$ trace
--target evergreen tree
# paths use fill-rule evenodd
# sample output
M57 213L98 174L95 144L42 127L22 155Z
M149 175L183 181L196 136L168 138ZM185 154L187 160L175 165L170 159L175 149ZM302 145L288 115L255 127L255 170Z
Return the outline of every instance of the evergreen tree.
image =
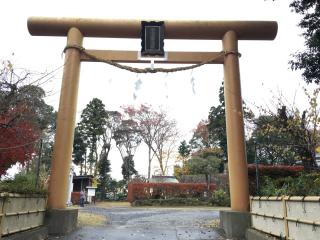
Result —
M221 168L222 160L220 156L219 158L219 151L215 151L218 149L207 148L194 153L192 156L187 162L186 166L189 170L190 174L196 174L205 175L207 186L208 184L208 191L211 177L212 174L216 174L220 172Z
M178 151L179 155L178 158L182 163L182 168L185 164L185 163L189 157L191 153L191 151L190 144L189 146L185 140L183 140L180 144L179 148L178 146ZM174 166L177 168L179 168L179 166Z
M222 82L222 85L219 90L219 104L220 105L211 107L208 118L209 122L207 126L208 127L209 135L209 139L210 147L219 147L222 149L223 153L225 159L227 159L227 140L226 127L225 110L224 89L224 85ZM253 119L254 115L252 111L246 107L245 103L243 101L243 107L244 121L247 122L251 121Z
M123 178L127 183L131 179L132 175L137 175L138 172L136 171L135 166L133 159L133 155L129 155L124 157L122 167L121 165Z
M105 106L100 99L94 97L89 103L83 111L81 115L81 120L79 126L84 134L84 137L87 142L89 146L89 155L88 157L90 174L96 175L97 171L98 157L97 144L104 132L104 128L106 124L107 113L105 109Z
M108 156L106 152L106 148L104 146L103 148L100 157L98 168L99 168L99 179L101 195L101 200L104 200L106 196L106 190L107 184L109 177L108 173L111 171L110 162L108 158Z
M183 140L180 144L179 148L178 149L179 155L184 158L190 157L189 156L191 152L190 145L187 144L185 140Z
M290 60L291 68L295 70L299 69L303 71L302 75L307 83L311 83L314 82L318 84L320 83L320 4L319 0L294 0L289 6L294 9L295 12L302 15L303 17L299 24L298 24L304 31L303 35L305 39L305 44L306 50L298 52L294 54L295 60Z
M222 82L222 86L219 89L219 105L217 106L212 106L210 110L208 118L209 122L208 127L210 142L214 145L219 146L223 151L225 158L227 158L227 142L226 129L225 110L224 91L224 87Z
M79 165L80 165L80 175L84 174L83 173L83 167L85 163L86 153L86 145L82 134L79 129L79 127L76 127L75 129L73 147L73 160L74 164ZM86 175L86 170L85 173Z

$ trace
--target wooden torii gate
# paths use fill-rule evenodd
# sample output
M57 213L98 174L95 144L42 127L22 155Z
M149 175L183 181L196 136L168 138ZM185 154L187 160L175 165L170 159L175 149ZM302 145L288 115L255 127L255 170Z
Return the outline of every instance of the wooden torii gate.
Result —
M232 211L247 212L249 208L249 195L245 140L242 103L239 66L238 40L273 40L277 33L277 23L272 21L165 21L165 39L189 39L222 40L223 50L219 52L169 52L166 60L158 63L173 63L196 64L208 61L212 63L224 65L224 81L228 155L228 165ZM97 61L87 56L90 55L116 62L133 62L137 63L146 62L137 58L137 52L129 51L84 50L82 47L83 37L126 38L140 38L141 20L105 20L95 19L30 17L28 21L28 28L31 35L40 36L67 36L67 46L65 50L65 62L62 83L53 156L49 189L48 207L52 209L65 209L67 199L69 168L70 170L74 132L78 93L80 66L81 61Z

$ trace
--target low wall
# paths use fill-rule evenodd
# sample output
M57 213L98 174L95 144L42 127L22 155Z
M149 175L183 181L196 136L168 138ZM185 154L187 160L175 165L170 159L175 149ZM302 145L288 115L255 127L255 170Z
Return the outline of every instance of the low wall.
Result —
M251 204L252 228L275 236L287 239L302 240L309 240L320 239L320 196L296 197L290 197L282 196L280 197L251 197L250 206Z
M6 235L23 231L35 228L43 225L46 208L46 197L42 196L34 195L12 194L6 193L0 193L0 237Z

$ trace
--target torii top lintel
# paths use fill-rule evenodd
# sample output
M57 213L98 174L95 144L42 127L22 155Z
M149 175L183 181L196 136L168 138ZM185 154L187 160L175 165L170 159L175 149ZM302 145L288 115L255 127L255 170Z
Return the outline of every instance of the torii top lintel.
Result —
M167 20L165 23L165 39L192 39L215 40L220 40L227 31L232 30L237 33L238 40L273 40L276 36L278 27L277 22L273 21L211 21L177 20ZM122 38L140 38L141 24L140 20L99 19L73 18L59 18L37 17L30 17L28 20L28 28L31 35L40 36L66 36L70 28L74 27L78 28L85 37L99 37Z

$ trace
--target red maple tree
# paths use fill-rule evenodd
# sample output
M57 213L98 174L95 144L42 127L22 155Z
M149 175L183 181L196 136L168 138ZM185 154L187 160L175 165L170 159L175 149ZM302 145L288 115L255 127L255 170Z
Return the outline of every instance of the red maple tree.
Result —
M25 117L34 114L30 112L27 106L20 106L9 110L9 111L0 115L0 176L6 173L7 170L12 166L17 163L26 164L32 157L35 152L35 146L36 142L39 138L40 131L36 128L33 122L27 117Z

